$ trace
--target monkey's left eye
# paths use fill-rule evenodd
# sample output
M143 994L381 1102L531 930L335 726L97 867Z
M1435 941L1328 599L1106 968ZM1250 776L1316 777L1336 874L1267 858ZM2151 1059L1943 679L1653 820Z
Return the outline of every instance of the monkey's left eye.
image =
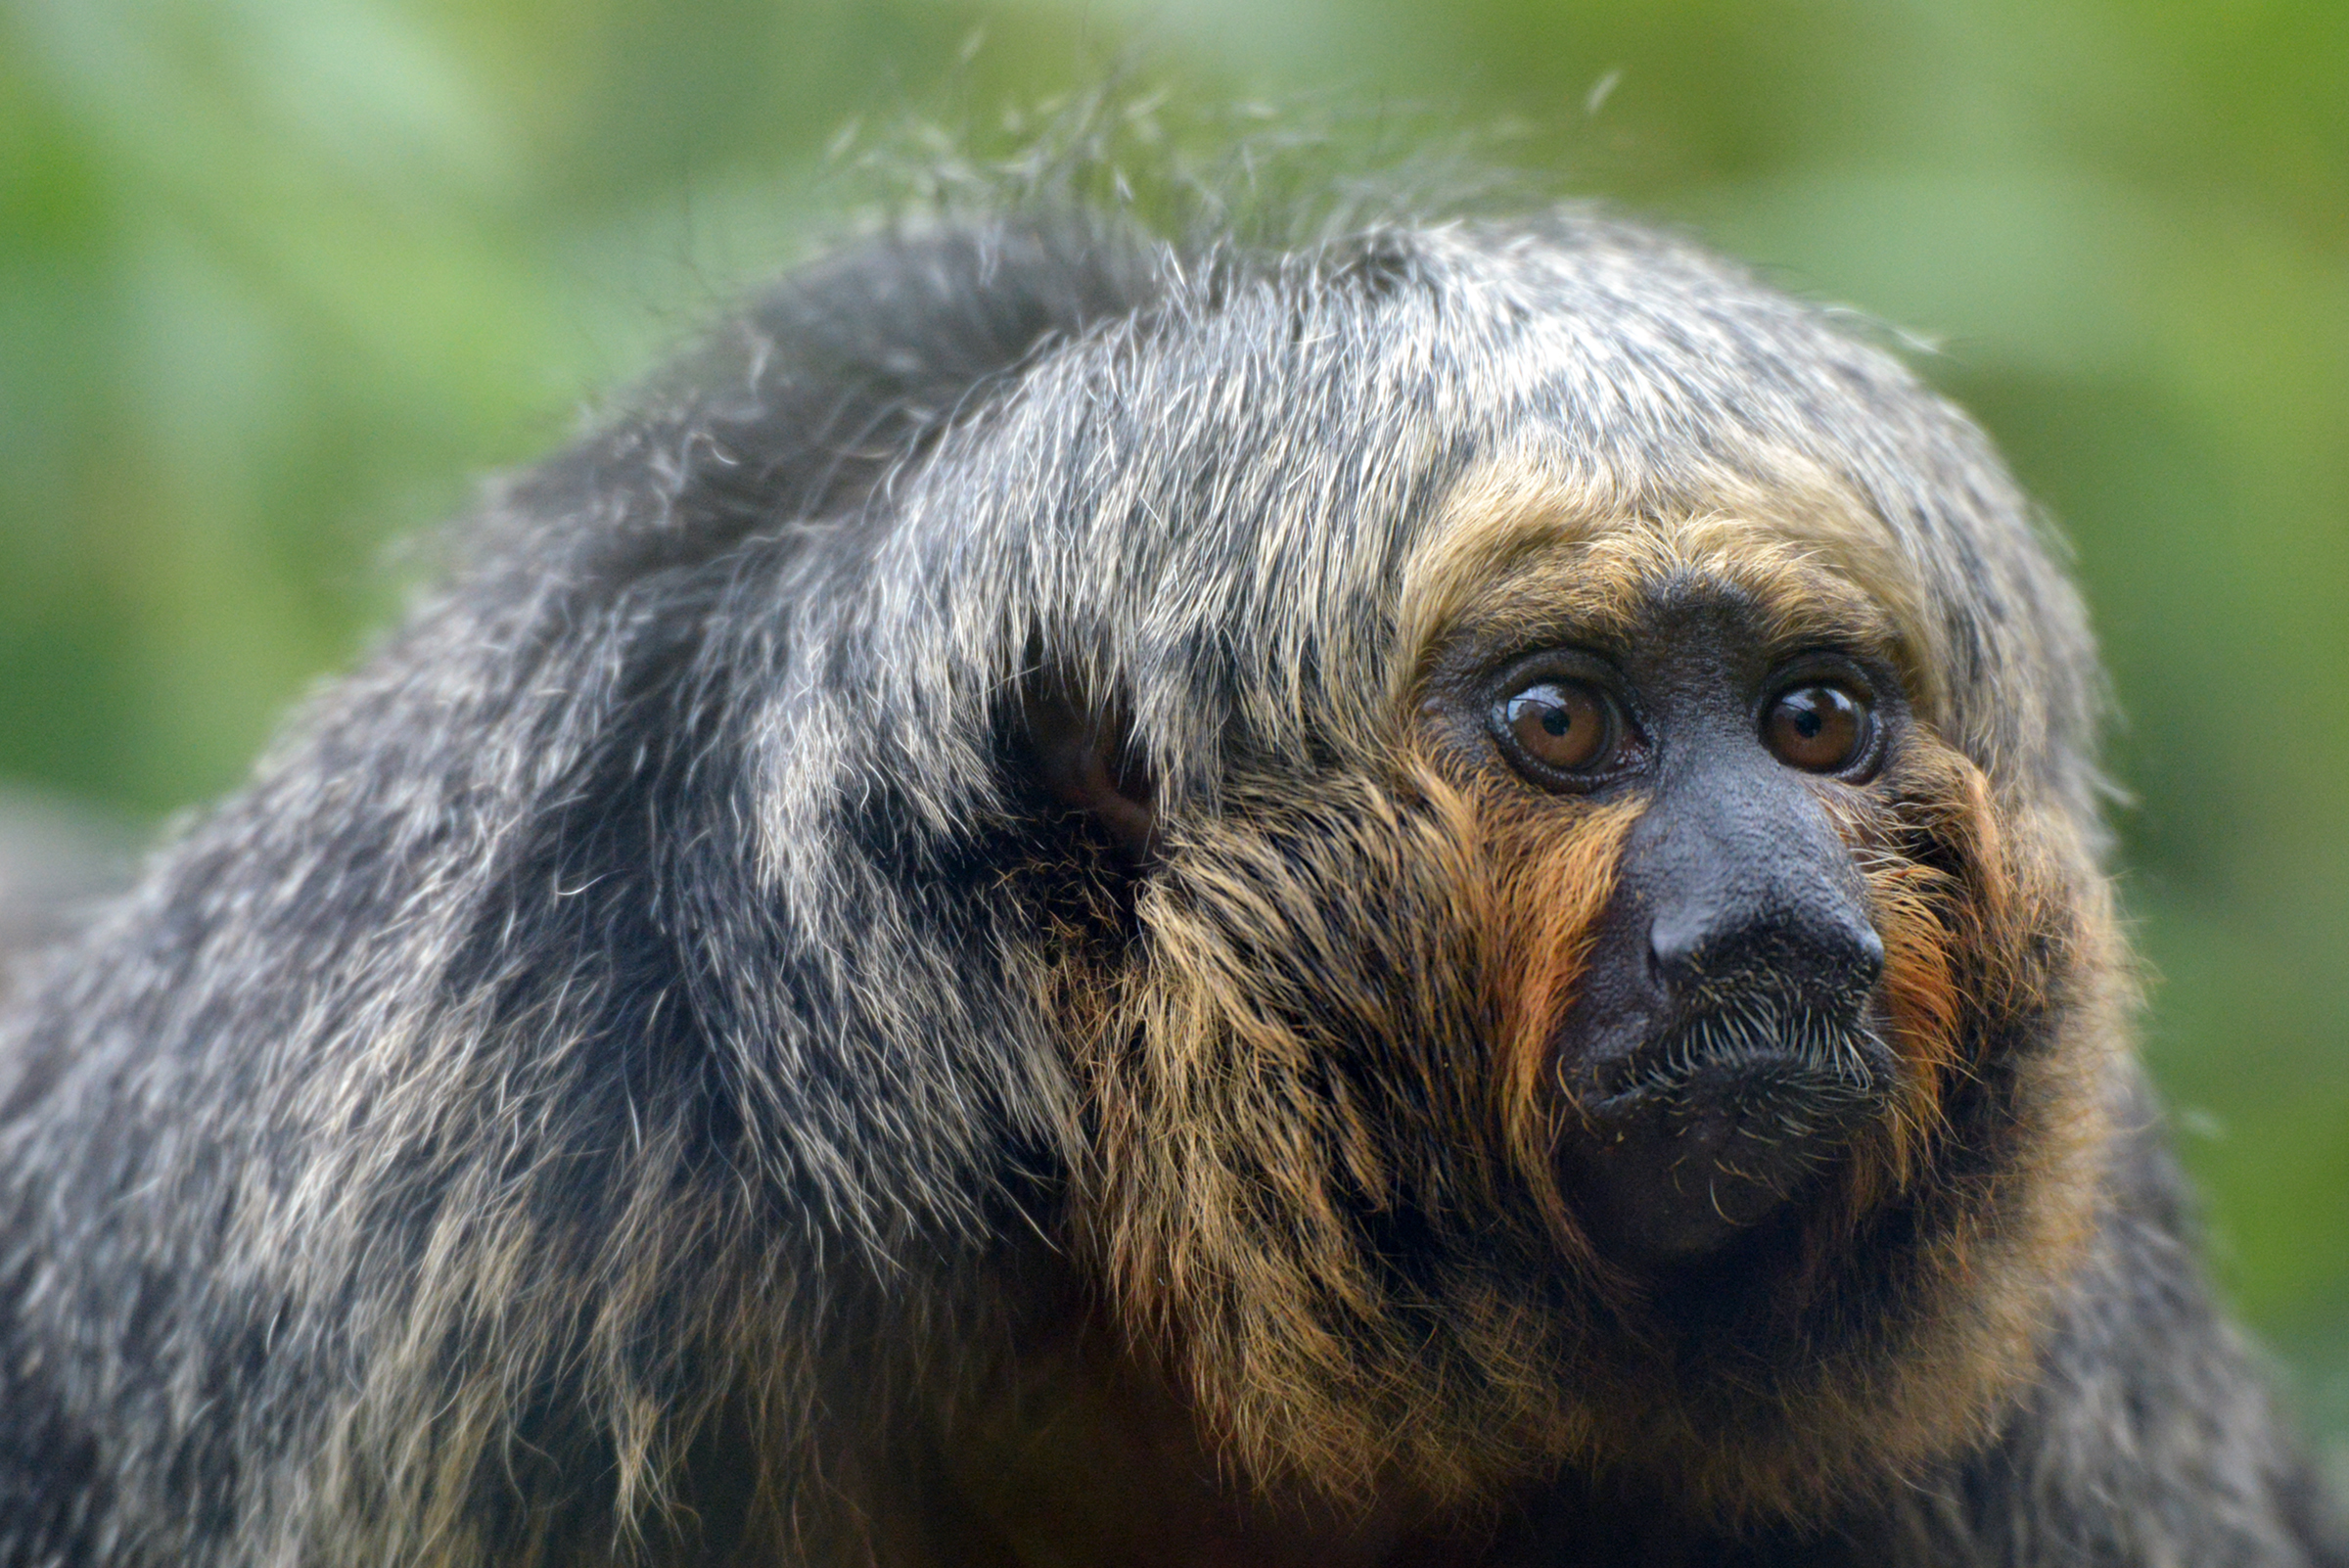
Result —
M1619 753L1624 724L1614 704L1599 691L1578 680L1543 679L1524 686L1496 704L1492 719L1507 750L1536 765L1539 770L1566 774L1589 774L1605 768Z
M1792 766L1816 773L1839 773L1864 761L1874 738L1874 718L1865 702L1840 685L1816 683L1794 687L1775 698L1763 717L1763 741L1775 758Z

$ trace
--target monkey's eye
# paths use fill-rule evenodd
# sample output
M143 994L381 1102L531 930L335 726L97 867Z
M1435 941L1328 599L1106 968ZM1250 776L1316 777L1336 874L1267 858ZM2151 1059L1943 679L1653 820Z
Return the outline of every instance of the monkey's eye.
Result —
M1874 726L1870 710L1862 699L1838 684L1814 683L1791 688L1773 701L1763 719L1762 738L1773 755L1790 766L1817 773L1840 773L1861 761L1870 746Z
M1523 757L1544 769L1564 773L1585 773L1600 768L1614 759L1622 731L1615 705L1593 688L1577 681L1546 679L1529 684L1495 705L1494 724Z

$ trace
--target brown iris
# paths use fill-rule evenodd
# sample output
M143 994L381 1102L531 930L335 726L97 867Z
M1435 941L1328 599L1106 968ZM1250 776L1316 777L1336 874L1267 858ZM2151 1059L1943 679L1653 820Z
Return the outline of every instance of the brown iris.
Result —
M1823 683L1796 687L1777 696L1765 715L1762 728L1764 743L1783 762L1806 771L1831 773L1846 770L1862 760L1871 736L1869 712L1861 699L1842 687Z
M1542 766L1563 772L1586 771L1605 761L1610 754L1615 722L1611 707L1597 692L1578 682L1545 679L1527 686L1502 701L1496 717L1526 756Z

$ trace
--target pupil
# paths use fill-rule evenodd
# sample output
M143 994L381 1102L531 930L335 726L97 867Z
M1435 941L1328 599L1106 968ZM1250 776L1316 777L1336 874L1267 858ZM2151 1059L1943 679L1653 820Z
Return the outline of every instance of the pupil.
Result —
M1806 739L1817 738L1823 725L1823 716L1815 709L1797 711L1794 720L1794 724L1798 732Z
M1572 722L1571 715L1563 706L1551 706L1542 714L1540 721L1545 732L1554 737L1562 737L1568 732Z

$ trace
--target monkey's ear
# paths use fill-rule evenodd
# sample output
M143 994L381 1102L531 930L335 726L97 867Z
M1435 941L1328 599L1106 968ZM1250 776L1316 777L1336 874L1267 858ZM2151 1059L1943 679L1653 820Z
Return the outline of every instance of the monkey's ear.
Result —
M1131 743L1131 723L1123 702L1084 702L1066 678L1048 675L1030 683L1021 710L1027 760L1036 785L1051 803L1094 825L1123 856L1137 867L1149 860L1156 844L1155 783Z

